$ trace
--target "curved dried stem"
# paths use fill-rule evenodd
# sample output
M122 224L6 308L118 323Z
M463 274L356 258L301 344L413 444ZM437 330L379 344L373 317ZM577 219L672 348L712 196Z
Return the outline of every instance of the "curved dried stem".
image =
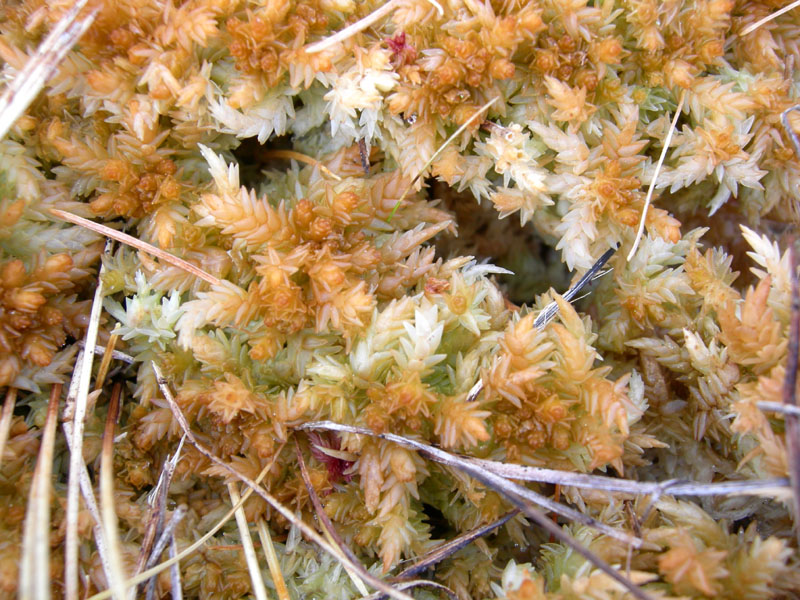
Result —
M213 285L221 285L222 281L216 277L204 271L198 267L166 251L138 239L132 236L115 230L111 228L65 211L51 208L50 213L63 220L81 226L124 244L138 249L152 255L196 276Z
M679 102L675 112L665 139L661 154L660 155L648 189L636 237L633 245L627 257L627 261L630 261L634 256L643 235L647 214L657 179L662 167L671 142L672 137L677 124L677 121L682 111L686 95L686 90L684 89L681 94Z
M22 553L20 568L19 599L24 600L48 600L51 596L49 572L50 572L50 524L51 478L61 384L54 384L51 391L46 420L42 433L41 443L29 495L24 526Z
M459 136L501 97L497 96L487 102L482 106L472 115L436 150L415 176L406 188L398 200L386 221L390 221L407 195L414 185L430 166L455 139Z
M290 150L270 150L263 152L262 156L266 158L273 158L292 159L319 168L321 172L329 176L337 181L342 181L341 177L332 171L320 161L311 157L296 151Z
M309 54L317 53L327 49L361 32L390 14L397 8L402 0L390 0L374 11L356 22L351 24L335 34L312 44L306 47L305 51ZM441 17L444 13L442 6L435 0L427 0L431 5L435 7Z
M800 0L795 0L795 1L773 13L750 25L741 31L739 35L742 36L748 35L765 24L786 13L792 10L800 5Z
M80 476L85 466L83 459L83 446L84 428L92 369L104 294L103 274L105 268L101 266L98 275L98 282L95 291L88 325L85 336L82 360L76 362L73 380L77 379L77 385L74 389L71 383L66 402L65 419L71 419L71 432L69 469L67 495L65 545L65 597L69 600L76 600L78 596L78 523ZM109 250L110 241L105 247Z
M17 75L0 98L0 139L3 139L18 118L22 115L50 78L56 71L61 61L94 21L99 11L99 6L82 19L75 21L88 0L78 0L64 15L37 49L34 55Z

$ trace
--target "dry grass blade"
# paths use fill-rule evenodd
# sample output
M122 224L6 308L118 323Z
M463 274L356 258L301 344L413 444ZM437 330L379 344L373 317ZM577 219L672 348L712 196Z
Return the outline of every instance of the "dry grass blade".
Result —
M173 396L158 366L152 363L159 386L167 401L174 416L187 438L197 450L212 462L230 473L249 487L292 524L298 527L301 532L333 557L346 564L357 571L362 579L376 589L399 600L413 600L410 596L393 588L365 571L360 565L350 562L347 557L343 556L311 527L299 518L290 510L252 480L223 461L207 448L196 438ZM100 595L96 595L92 600L100 600Z
M41 442L28 500L24 528L20 573L19 596L20 600L48 600L51 596L49 572L50 572L50 506L51 478L61 384L54 384L51 391L46 420L42 433Z
M450 556L467 545L500 527L521 512L515 508L493 522L473 529L458 536L435 548L418 559L415 563L398 574L395 579L398 580L416 575Z
M309 54L317 53L327 49L347 39L368 28L393 12L400 3L400 0L391 0L374 11L358 21L350 25L333 35L329 37L314 43L306 47L305 51ZM444 13L443 9L436 0L428 0L429 3L436 8L441 17Z
M678 119L682 112L687 90L683 90L678 104L665 139L661 154L660 155L647 192L643 209L634 243L627 257L627 261L631 260L635 254L639 244L643 235L647 214L657 179L669 148Z
M800 6L800 0L795 0L795 1L773 13L750 25L740 32L740 36L747 35L767 23L799 6Z
M8 438L15 405L17 392L16 388L9 388L6 394L2 414L0 417L0 466L2 465L4 450Z
M222 281L190 263L170 253L129 235L71 213L57 209L49 209L53 215L63 220L83 227L117 241L152 255L194 275L213 285L221 285Z
M554 512L559 511L561 515L574 514L579 522L587 524L585 515L571 509L566 512L565 507L549 501L545 503L531 499L537 496L528 490L480 467L470 461L449 453L427 444L392 434L378 434L367 429L327 421L302 424L299 428L307 430L317 429L366 435L386 440L417 451L435 461L459 470L479 481L502 495L553 537L566 545L625 588L640 600L651 600L651 596L594 553L583 546L544 515L532 506L536 502ZM613 529L589 519L594 527L609 535L632 544L641 544L640 540L620 533Z
M99 10L95 9L83 19L76 21L79 13L87 3L87 0L79 0L64 15L37 49L34 55L17 75L0 98L0 139L3 139L10 129L27 108L57 69L60 62L93 22Z
M78 594L78 526L80 474L85 467L83 460L83 446L84 428L93 361L102 310L104 291L103 279L104 267L101 266L95 291L88 325L85 336L82 360L76 363L73 378L77 377L77 389L73 391L72 384L66 401L65 418L71 420L71 432L69 470L67 496L65 547L65 596L67 600L77 600ZM109 250L108 243L105 251Z
M268 565L276 591L279 600L291 600L281 571L279 562L268 527L264 519L260 518L258 521L258 528L259 538L267 560Z
M333 172L331 170L318 160L296 151L288 150L270 150L265 152L261 155L266 158L273 158L292 159L319 168L321 172L338 181L342 181L341 177Z
M369 27L394 11L400 0L390 0L374 11L358 21L346 27L335 34L307 46L305 50L307 54L317 53L327 49L353 36Z
M306 465L297 439L295 439L295 448L302 478L321 526L326 537L331 544L336 547L354 563L359 563L358 559L352 552L339 535L330 519L324 509L310 479ZM349 568L345 567L349 576L360 593L364 596L368 595L369 593L358 575Z
M800 292L798 288L797 259L793 242L788 248L791 273L791 315L789 329L786 369L783 390L783 402L788 406L797 406L796 390L798 361L798 355L800 351ZM792 414L786 414L786 439L790 478L793 494L794 512L796 516L795 525L795 533L800 544L800 524L796 518L800 513L800 418Z
M106 546L109 553L110 573L111 577L109 582L111 592L116 600L128 600L128 587L124 571L122 557L120 551L120 542L114 498L114 483L113 460L114 432L121 405L121 385L117 382L112 390L104 431L101 455L100 484L100 505Z
M255 551L243 507L239 507L235 512L235 516L241 539L246 562L251 580L252 590L257 600L267 600L267 592L262 578L257 556ZM230 483L227 485L232 504L236 504L241 500L235 483Z
M87 508L95 523L93 531L100 561L107 579L110 580L110 565L107 550L105 544L105 536L102 529L102 521L94 494L93 484L90 478L85 464L80 460L81 468L79 474L79 480L80 490ZM65 404L65 414L69 409L70 402L74 405L79 382L74 376L69 387ZM72 454L73 431L72 424L69 420L65 420L62 425L68 448ZM81 371L85 351L80 350L76 359L74 370Z
M102 356L103 356L98 371L95 382L95 390L101 389L102 387L109 369L111 361L114 357L114 349L119 338L119 337L116 333L112 333L109 338L108 342Z
M461 125L432 155L427 161L405 189L386 220L390 221L411 189L414 185L430 166L455 139L459 136L501 97L497 96L487 102L482 106Z

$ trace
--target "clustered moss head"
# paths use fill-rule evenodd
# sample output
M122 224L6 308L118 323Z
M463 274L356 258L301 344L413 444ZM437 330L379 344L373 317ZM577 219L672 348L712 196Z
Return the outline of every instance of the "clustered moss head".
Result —
M800 12L790 12L746 35L742 32L777 6L748 0L495 1L321 1L98 2L94 23L0 146L0 385L20 392L2 459L0 499L9 508L0 519L0 592L15 594L24 513L51 384L67 382L86 329L97 275L106 287L99 345L113 332L133 365L112 367L111 377L126 386L114 458L116 501L125 567L132 576L150 513L147 497L183 434L154 377L153 362L164 372L193 431L216 456L253 480L263 472L263 486L308 524L319 518L299 468L295 442L323 508L345 543L375 575L397 574L408 561L473 528L494 522L512 508L500 493L414 450L364 434L300 431L301 424L324 420L405 436L474 458L582 473L596 471L642 481L688 479L704 483L787 477L790 463L783 416L758 407L761 401L782 402L791 315L791 259L769 232L797 225L800 165L780 114L795 103ZM565 531L656 597L768 597L800 590L789 498L724 497L657 500L565 487L555 494L594 520L639 534L646 544L636 550L582 525L560 522ZM461 598L617 598L626 590L565 544L554 542L519 514L488 536L458 551L429 573ZM268 527L292 598L351 598L360 593L348 574L262 499L252 497L243 507L253 533ZM231 474L187 443L177 466L167 508L187 507L175 539L184 548L229 510ZM239 598L252 592L239 530L230 523L179 566L186 597ZM0 15L0 79L10 82L70 3L27 0L7 4ZM140 251L120 247L104 252L97 234L56 221L49 209L60 209L123 230L196 266L220 283L214 285ZM56 462L51 540L53 581L61 579L68 459ZM79 563L88 593L109 587L87 512L81 511ZM574 306L558 295L568 276L583 274L604 251L620 246L590 298ZM85 422L84 459L96 471L107 401L102 391ZM535 318L550 301L558 306L558 318L541 328ZM647 234L628 261L641 218ZM316 45L342 29L351 33L336 43ZM156 595L168 595L170 579L162 573ZM673 115L681 107L671 142L664 150ZM364 28L353 25L371 14L384 15ZM642 216L651 183L654 205ZM56 452L69 456L60 436Z

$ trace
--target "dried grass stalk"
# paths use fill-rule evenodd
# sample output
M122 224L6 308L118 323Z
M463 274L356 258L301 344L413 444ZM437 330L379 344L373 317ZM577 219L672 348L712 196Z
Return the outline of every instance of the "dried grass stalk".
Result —
M17 75L0 99L0 139L3 139L17 120L25 111L56 70L59 64L93 22L99 11L99 6L82 19L76 21L78 15L87 3L87 0L79 0L64 15L37 49L34 55Z
M25 519L20 570L19 599L24 600L47 600L51 597L50 580L48 575L50 571L50 522L51 478L59 402L62 384L54 384L51 391L46 420L42 433L41 443L33 476Z
M115 600L128 600L128 593L129 589L120 551L120 542L114 498L114 483L113 460L114 432L121 408L121 386L117 382L112 391L104 431L101 458L100 483L100 504L106 545L109 552L110 574L110 590Z
M260 518L257 523L258 527L259 538L266 557L267 562L276 590L277 595L279 600L289 600L290 598L280 567L279 561L272 540L268 527L264 519Z
M257 600L268 600L267 592L262 578L257 556L253 544L243 506L236 510L235 517L239 531L245 557L252 584L252 590ZM241 500L235 483L229 483L227 486L232 505L237 503Z

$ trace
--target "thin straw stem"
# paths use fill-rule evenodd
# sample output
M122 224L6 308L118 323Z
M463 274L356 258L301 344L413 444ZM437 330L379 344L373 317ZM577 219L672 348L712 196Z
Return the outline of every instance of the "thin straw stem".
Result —
M221 285L222 281L216 277L212 276L196 266L168 252L136 238L128 234L123 233L101 224L89 220L65 211L50 208L50 212L55 216L66 221L83 227L152 255L194 275L213 285Z

